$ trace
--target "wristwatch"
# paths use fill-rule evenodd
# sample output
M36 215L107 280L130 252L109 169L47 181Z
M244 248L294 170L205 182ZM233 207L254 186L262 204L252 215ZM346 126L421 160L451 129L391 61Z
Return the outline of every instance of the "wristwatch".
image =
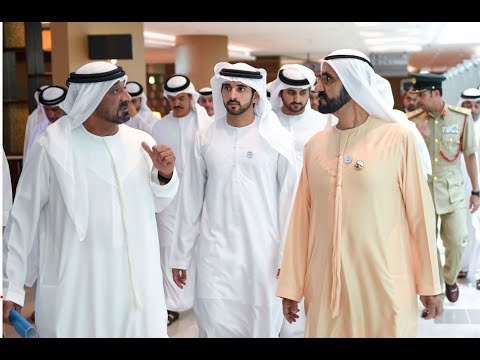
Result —
M168 184L171 179L172 178L166 178L160 175L159 171L157 176L159 181L165 184Z
M477 196L480 197L480 191L471 191L471 195L473 196Z

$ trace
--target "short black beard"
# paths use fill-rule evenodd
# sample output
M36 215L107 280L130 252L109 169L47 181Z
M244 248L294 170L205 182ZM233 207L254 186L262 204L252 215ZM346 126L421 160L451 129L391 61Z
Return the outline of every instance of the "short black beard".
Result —
M231 100L232 102L234 101L239 104L240 104L240 108L237 110L231 110L228 108L228 104L230 101L224 104L226 109L229 114L234 115L240 115L246 112L250 107L252 103L254 94L253 92L251 98L249 102L243 106L235 99Z
M284 104L287 109L292 112L299 113L303 112L306 106L307 102L305 104L301 104L301 108L298 110L294 110L296 109L292 106L294 105L288 104Z
M334 113L344 106L347 103L352 99L346 90L342 84L342 86L340 93L338 97L332 99L328 97L324 91L319 91L318 95L319 101L318 111L324 114L329 114Z
M110 121L113 123L122 124L130 120L130 116L127 111L127 113L125 115L121 116L117 116Z
M109 120L110 122L118 124L122 124L126 122L130 119L130 116L128 112L128 102L124 102L120 103L119 108L115 117Z

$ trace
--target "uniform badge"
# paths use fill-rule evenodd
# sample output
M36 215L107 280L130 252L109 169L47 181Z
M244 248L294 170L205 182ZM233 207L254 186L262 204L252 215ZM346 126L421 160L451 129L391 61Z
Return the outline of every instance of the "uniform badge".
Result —
M442 128L442 134L450 134L452 133L452 129L451 125L443 125Z
M459 128L458 124L448 124L450 125L446 125L442 126L442 133L445 134L458 134L459 132Z

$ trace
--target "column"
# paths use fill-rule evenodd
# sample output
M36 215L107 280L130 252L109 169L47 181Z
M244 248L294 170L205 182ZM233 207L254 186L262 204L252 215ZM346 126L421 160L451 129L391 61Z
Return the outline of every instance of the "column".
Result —
M188 76L192 81L197 90L203 87L210 87L210 80L214 74L213 71L215 64L222 61L228 61L228 37L221 35L180 35L176 37L176 45L175 70L177 74L182 74Z

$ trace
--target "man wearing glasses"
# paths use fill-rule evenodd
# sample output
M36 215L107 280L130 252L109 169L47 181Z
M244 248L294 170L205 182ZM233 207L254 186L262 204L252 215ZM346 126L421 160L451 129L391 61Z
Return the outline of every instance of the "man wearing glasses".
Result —
M435 318L442 313L441 291L434 238L434 208L424 175L430 171L425 162L425 145L418 130L408 120L403 112L393 109L393 96L389 82L375 73L367 55L355 50L345 49L333 52L324 59L317 89L319 93L319 112L333 114L339 119L338 124L314 135L305 146L304 164L290 220L277 291L277 295L283 299L283 312L289 322L297 321L298 301L304 298L306 313L305 337L415 337L417 333L417 294L427 310L427 319Z

